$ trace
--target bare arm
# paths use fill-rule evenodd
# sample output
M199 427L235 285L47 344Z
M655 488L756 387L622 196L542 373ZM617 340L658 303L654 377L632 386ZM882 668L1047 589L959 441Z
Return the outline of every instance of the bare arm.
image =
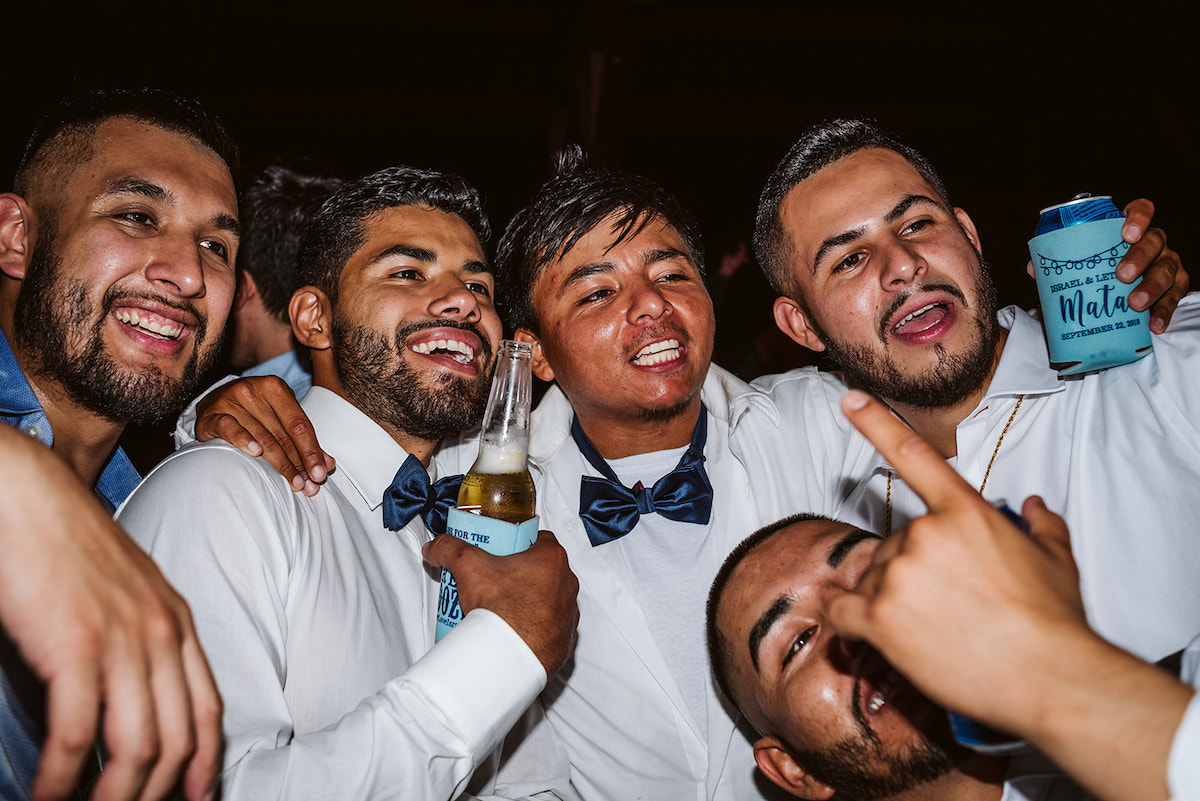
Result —
M930 512L880 545L875 563L854 592L836 600L831 611L833 625L844 635L868 640L925 693L941 704L1028 739L1093 794L1108 801L1168 798L1167 763L1173 738L1194 691L1167 674L1102 640L1086 626L1066 524L1034 496L1021 507L1032 533L1026 537L955 474L938 453L876 401L854 391L842 403L847 415L926 502Z
M97 500L50 450L7 426L0 426L0 485L6 488L0 511L0 621L32 670L48 686L47 737L32 795L37 799L63 798L70 793L91 750L99 722L109 758L93 795L98 799L152 799L167 795L185 769L184 784L188 798L198 801L211 790L219 764L221 702L196 637L189 610L148 557L125 534Z

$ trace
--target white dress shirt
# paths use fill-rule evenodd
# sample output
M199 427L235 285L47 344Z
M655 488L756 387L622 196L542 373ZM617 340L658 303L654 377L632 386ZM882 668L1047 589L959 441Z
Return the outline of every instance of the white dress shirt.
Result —
M758 773L752 754L750 728L718 694L711 680L705 682L707 730L695 719L650 623L662 610L644 607L620 545L591 546L578 516L580 477L589 469L569 433L573 412L565 396L554 386L533 413L530 454L542 526L556 533L580 582L580 621L574 657L551 681L542 698L547 716L569 751L574 786L586 801L737 801L788 797ZM793 489L796 506L811 506L806 497L823 498L842 460L848 424L837 409L844 390L833 378L812 370L798 371L769 391L756 390L715 365L711 367L701 393L710 414L705 466L714 488L712 546L717 560L702 560L705 582L733 546L766 522L755 501L759 493L773 490L781 461L806 479ZM820 457L831 453L837 465L829 472L812 460L806 448L778 447L781 435L799 443L806 434L796 426L816 420L811 435L829 438L816 451ZM438 454L439 462L468 466L475 447L470 441ZM764 473L764 487L752 487L747 461ZM741 440L742 425L753 418L753 437ZM776 443L767 453L761 446Z
M526 794L566 784L565 756L549 745L492 775L489 767L467 783L542 689L547 675L534 654L505 622L490 612L477 610L436 646L433 639L438 580L423 563L419 548L430 538L419 517L396 533L382 527L381 497L407 453L371 419L335 393L315 386L302 403L323 445L337 460L337 468L315 498L293 492L271 466L220 442L197 444L175 453L156 468L117 513L120 521L149 553L188 601L225 704L224 797L228 799L309 798L451 799L465 792Z
M1200 295L1193 293L1183 298L1167 332L1154 338L1153 352L1137 362L1063 380L1049 366L1044 334L1039 320L1013 307L1000 310L999 319L1010 332L996 372L978 408L958 425L956 470L978 488L1019 395L1025 396L998 453L984 495L990 500L1006 500L1017 512L1025 498L1036 493L1068 523L1089 622L1102 636L1151 662L1182 649L1200 629L1200 415ZM889 467L876 452L867 452L849 472L866 477L846 506L848 521L881 531ZM926 510L920 499L895 476L892 481L893 529Z

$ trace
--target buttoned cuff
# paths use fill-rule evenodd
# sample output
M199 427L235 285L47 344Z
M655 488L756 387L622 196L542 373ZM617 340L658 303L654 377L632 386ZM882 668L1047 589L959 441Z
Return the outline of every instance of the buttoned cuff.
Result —
M477 609L471 612L448 634L405 673L405 682L415 683L430 704L442 713L448 726L460 735L474 754L483 755L494 749L545 687L547 680L545 669L529 647L503 619L489 610Z

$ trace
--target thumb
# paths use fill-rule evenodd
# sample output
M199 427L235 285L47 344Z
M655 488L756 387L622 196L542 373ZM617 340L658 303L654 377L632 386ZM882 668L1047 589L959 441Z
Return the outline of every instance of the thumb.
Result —
M1048 509L1041 497L1035 495L1027 498L1022 506L1022 517L1029 523L1029 536L1049 552L1061 556L1071 556L1071 549L1069 529L1062 517Z
M426 562L432 566L447 569L454 573L453 567L471 551L479 551L480 549L453 535L444 533L437 536L422 547L422 555Z

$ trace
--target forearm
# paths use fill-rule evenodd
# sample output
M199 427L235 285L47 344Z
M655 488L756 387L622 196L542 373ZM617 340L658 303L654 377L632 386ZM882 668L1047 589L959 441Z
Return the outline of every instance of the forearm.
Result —
M1167 782L1167 768L1172 742L1194 691L1160 669L1148 664L1086 632L1061 645L1057 658L1041 661L1032 675L1038 701L1021 716L1028 723L1020 733L1093 794L1104 801L1127 801L1170 798Z

